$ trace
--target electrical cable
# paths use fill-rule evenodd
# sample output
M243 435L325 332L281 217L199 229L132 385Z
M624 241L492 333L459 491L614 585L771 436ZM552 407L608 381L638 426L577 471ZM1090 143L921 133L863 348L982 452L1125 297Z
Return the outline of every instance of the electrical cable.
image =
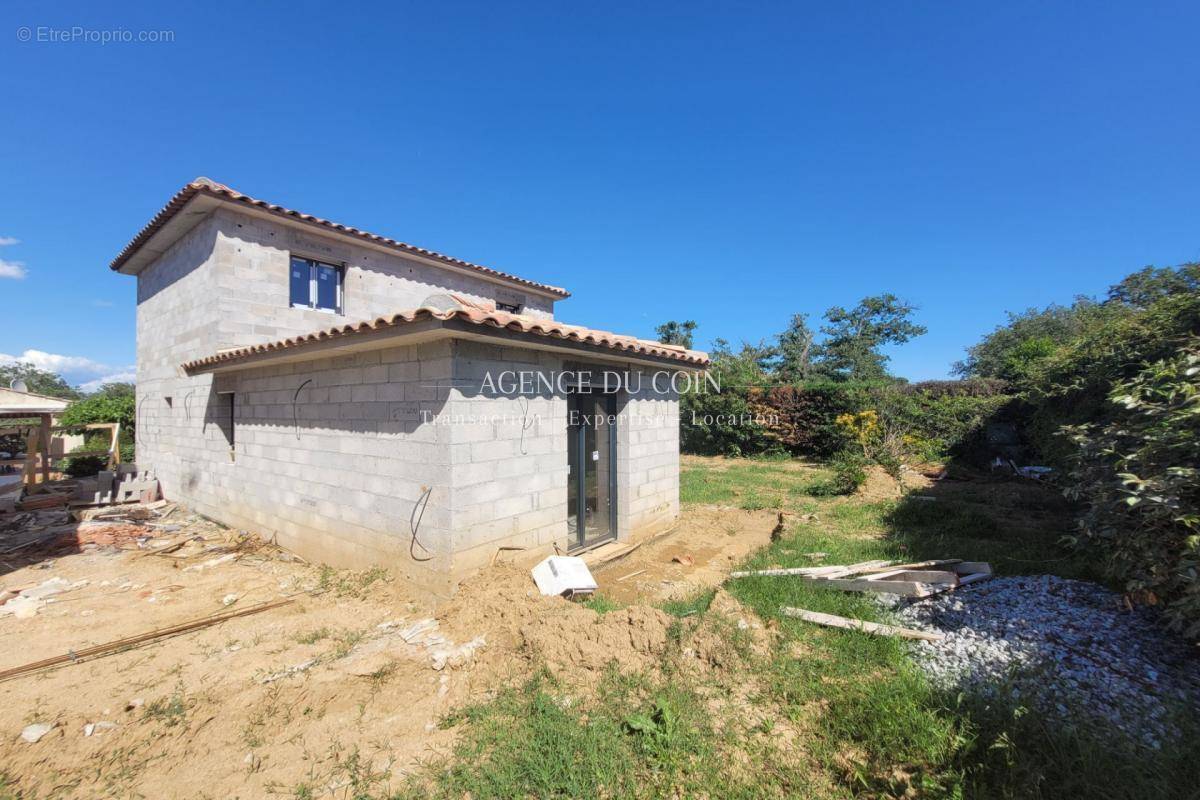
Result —
M423 487L423 493L413 507L410 517L411 540L409 549L411 558L415 561L424 562L432 560L434 556L418 557L415 553L415 547L419 547L426 553L431 553L417 538L418 531L432 492L432 487Z

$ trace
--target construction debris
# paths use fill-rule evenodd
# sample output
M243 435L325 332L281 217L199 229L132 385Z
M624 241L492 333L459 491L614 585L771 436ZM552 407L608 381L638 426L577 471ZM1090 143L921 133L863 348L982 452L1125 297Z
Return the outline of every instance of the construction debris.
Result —
M531 572L540 592L546 596L559 596L570 597L593 594L599 587L582 558L566 556L550 556L534 567Z
M94 504L119 504L133 502L152 503L158 499L159 491L159 483L152 470L139 470L136 464L119 464L114 471L103 471L97 474L96 488L90 499ZM85 494L81 499L89 499Z
M0 597L0 615L11 615L17 619L27 619L36 615L38 610L58 594L86 586L89 581L83 580L73 583L60 577L53 577L38 585L14 592L10 590Z
M100 732L118 727L116 723L109 721L97 721L99 722L85 724L84 729L84 736L89 737Z
M942 640L945 636L941 633L923 631L855 619L790 607L782 607L781 612L784 616L802 619L818 625L858 631L874 635L891 636L934 642Z
M45 493L47 494L31 495L16 504L17 510L24 511L33 511L47 509L60 506L66 506L69 502L70 498L68 494L62 493Z
M55 727L55 723L33 723L24 728L21 733L20 738L24 741L31 744L36 743Z
M957 559L945 559L902 564L886 561L869 561L851 565L742 571L730 573L733 578L756 577L796 577L827 588L849 591L866 591L891 594L914 598L925 597L990 578L993 574L990 565L984 562L968 562Z

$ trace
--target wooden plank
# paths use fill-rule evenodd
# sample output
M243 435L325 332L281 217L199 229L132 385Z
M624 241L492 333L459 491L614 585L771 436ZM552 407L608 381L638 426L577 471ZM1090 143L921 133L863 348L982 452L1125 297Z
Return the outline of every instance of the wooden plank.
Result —
M911 581L925 583L944 583L957 584L959 577L957 573L949 571L900 569L888 572L870 575L865 579L870 580L892 580Z
M815 567L766 569L760 570L738 571L730 573L730 577L735 578L758 576L776 577L785 576L817 577L821 576L832 577L846 576L860 573L864 568L879 567L885 567L892 562L878 560L843 566L835 565Z
M963 563L961 559L943 559L939 560L930 560L919 562L915 562L904 564L891 564L885 567L870 568L859 571L864 574L884 571L893 569L897 570L912 569L921 569L933 567L952 565L957 565Z
M877 580L866 578L827 578L808 576L798 576L803 580L828 588L846 591L887 593L910 597L926 597L953 588L955 584L934 584L908 581Z
M945 635L940 633L921 631L889 625L854 619L796 608L782 607L781 612L784 616L801 619L819 625L857 631L874 635L891 636L934 642L941 641Z

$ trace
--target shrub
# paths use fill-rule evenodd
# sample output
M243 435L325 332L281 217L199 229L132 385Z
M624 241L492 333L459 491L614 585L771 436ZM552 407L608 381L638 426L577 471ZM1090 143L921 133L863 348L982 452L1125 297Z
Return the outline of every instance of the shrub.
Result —
M960 457L984 445L986 424L1005 414L1014 400L1009 395L979 391L967 386L960 392L947 391L944 386L915 391L908 387L878 390L873 400L881 416L890 426L903 432L908 450L913 458L924 461L935 461L951 457ZM977 383L963 380L962 384Z
M977 446L982 448L985 424L1007 410L1013 398L1005 393L1003 381L978 379L961 381L940 381L909 385L816 381L793 386L758 387L722 380L722 391L683 396L681 434L684 451L706 454L749 455L777 452L825 459L853 444L866 445L852 426L838 425L838 418L851 418L868 411L876 414L880 430L871 438L881 464L897 466L909 458L930 461L963 454Z
M805 491L812 496L830 496L852 494L865 482L867 459L861 453L849 448L837 452L829 461L828 465L834 474L830 479L820 481L809 486Z
M1127 591L1148 603L1162 604L1170 626L1190 637L1200 636L1200 475L1200 338L1192 337L1180 353L1145 366L1133 379L1118 382L1108 395L1110 419L1106 423L1070 427L1064 430L1078 450L1067 495L1086 504L1076 542L1099 553L1109 573L1124 584Z
M837 417L844 414L852 414L862 410L869 396L869 386L864 384L821 382L815 382L802 385L773 387L752 397L751 407L767 421L765 432L769 439L792 454L827 458L848 444L847 433L836 424Z
M720 392L706 386L682 393L680 406L681 446L687 452L714 455L756 455L780 449L778 444L768 436L764 424L757 419L751 400L758 388L770 381L763 370L753 348L746 347L736 355L723 346L714 350L711 371L721 387Z

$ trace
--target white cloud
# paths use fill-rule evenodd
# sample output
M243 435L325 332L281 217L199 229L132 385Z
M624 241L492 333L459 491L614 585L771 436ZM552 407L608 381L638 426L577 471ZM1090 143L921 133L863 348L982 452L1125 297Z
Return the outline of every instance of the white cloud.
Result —
M0 259L0 278L21 279L27 275L27 271L24 264L18 261L9 261L4 259Z
M0 353L0 364L28 363L40 369L60 374L68 383L76 384L85 391L93 391L106 383L121 382L133 382L136 376L134 366L114 366L95 361L86 357L57 354L33 349L29 349L18 355Z
M0 236L0 246L9 246L19 244L20 240L19 240L14 237Z
M112 373L78 385L78 388L85 392L89 392L96 391L104 385L110 383L132 383L136 381L136 372L131 370Z
M28 349L18 356L0 353L0 363L9 364L19 362L29 363L40 369L61 373L67 373L100 374L111 371L112 367L92 360L85 357L55 354L33 349Z

